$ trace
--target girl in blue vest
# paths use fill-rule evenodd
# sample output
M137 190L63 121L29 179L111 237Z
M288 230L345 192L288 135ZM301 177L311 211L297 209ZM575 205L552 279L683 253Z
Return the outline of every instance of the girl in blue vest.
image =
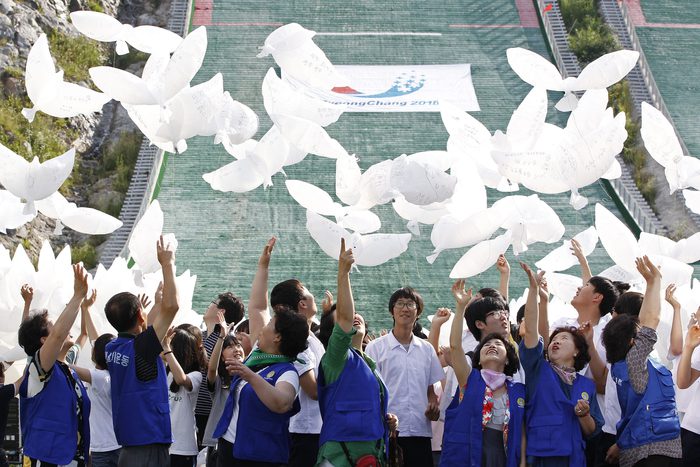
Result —
M585 440L599 433L603 424L603 419L597 402L595 384L592 380L578 374L590 360L587 343L581 331L573 327L558 328L551 334L546 354L540 332L548 332L538 327L547 320L545 316L540 323L537 301L539 286L538 280L528 266L521 262L529 280L529 289L522 326L526 328L519 349L521 362L525 371L527 400L526 413L527 462L534 467L586 467Z
M40 462L42 466L66 465L75 460L79 466L86 465L88 458L90 432L89 425L90 405L86 390L79 378L67 365L57 359L77 316L81 303L85 299L88 289L86 272L81 265L73 265L74 279L74 294L54 324L50 321L47 310L36 312L21 323L18 333L18 341L29 357L25 378L20 387L20 420L25 460L25 465L35 466Z
M440 467L518 467L522 456L522 429L525 407L525 385L508 380L520 367L515 347L499 333L490 333L483 338L474 351L472 363L467 358L462 347L464 314L471 298L471 290L465 293L463 280L458 280L451 289L456 301L456 314L452 322L450 341L452 364L459 386L458 391L446 413Z
M681 458L680 424L675 401L675 390L671 372L658 362L649 357L657 340L656 329L659 323L661 306L660 297L661 275L657 267L646 257L636 259L637 269L647 282L646 290L638 318L631 315L618 315L610 321L603 332L603 343L606 348L607 359L611 365L611 375L617 389L617 396L621 410L621 418L617 425L617 444L620 449L620 467L642 466L657 467L672 466L675 459Z
M297 398L299 387L299 377L292 363L298 354L305 350L308 333L308 325L305 318L282 305L274 307L274 316L259 333L257 347L243 363L235 358L225 359L226 369L233 377L229 396L214 434L218 441L217 467L239 466L278 466L287 464L289 455L289 418L300 410Z

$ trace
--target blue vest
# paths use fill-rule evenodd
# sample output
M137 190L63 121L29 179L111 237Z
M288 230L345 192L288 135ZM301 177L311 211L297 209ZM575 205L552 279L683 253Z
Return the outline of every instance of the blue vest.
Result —
M121 446L135 446L153 444L170 444L172 440L167 381L165 367L161 359L156 359L157 377L147 382L140 381L137 377L134 344L134 338L120 336L106 345L107 364L111 379L111 387L113 422L116 439Z
M628 449L655 442L674 439L680 437L680 423L676 408L674 383L670 371L662 365L648 358L647 367L649 376L646 391L642 394L637 394L630 383L627 364L624 359L612 365L612 377L617 387L618 398L622 412L621 419L617 424L618 444L621 449Z
M478 369L473 369L470 374L463 399L459 402L458 391L446 413L445 418L442 452L440 462L440 467L480 467L482 459L482 439L483 435L482 418L483 403L486 385ZM509 399L510 420L508 426L508 436L506 450L507 462L506 467L516 467L520 464L521 450L522 424L525 413L525 386L520 383L513 383L507 379L506 383Z
M236 437L233 446L233 455L236 459L270 463L287 464L289 457L289 421L292 416L299 412L300 408L298 397L294 402L293 409L283 414L275 413L268 409L260 400L250 384L246 384L240 392L238 403L238 417L236 427ZM231 383L231 389L221 416L213 435L215 439L223 436L226 432L233 416L234 400L237 386L241 381L239 377L235 377ZM268 383L274 386L281 375L288 371L297 371L292 363L278 363L269 366L258 372Z
M343 442L364 441L376 441L385 438L385 446L388 446L388 432L385 420L389 395L387 389L383 384L384 396L380 398L380 382L357 350L349 348L347 360L340 377L331 384L326 385L322 365L319 369L318 386L318 400L322 418L324 422L320 434L320 446L329 441Z
M20 398L20 421L25 455L43 462L61 465L69 464L75 457L78 444L78 419L77 412L78 398L74 386L58 363L54 363L49 380L38 394L28 398L28 367L19 390ZM84 458L88 460L90 430L89 426L90 402L84 386L75 373L70 370L81 391L82 397L82 405Z
M539 457L569 456L569 467L585 467L586 463L585 454L585 441L574 409L579 398L593 403L592 399L596 397L595 384L591 379L577 375L574 381L568 399L561 387L560 379L548 362L542 362L535 391L531 400L527 401L526 410L527 442L527 455Z

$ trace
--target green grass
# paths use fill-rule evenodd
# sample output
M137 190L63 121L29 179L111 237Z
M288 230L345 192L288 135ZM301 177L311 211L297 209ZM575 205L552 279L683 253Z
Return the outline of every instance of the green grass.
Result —
M64 76L67 81L87 81L89 78L89 68L101 65L105 62L105 54L104 47L98 43L84 36L71 36L55 30L49 34L49 43L50 49L58 67L64 71Z
M87 242L80 245L74 246L71 249L71 262L74 264L80 262L82 262L85 268L90 269L94 268L97 265L98 259L96 248L90 243Z
M101 0L88 0L87 5L89 10L93 11L98 12L104 13L104 8Z

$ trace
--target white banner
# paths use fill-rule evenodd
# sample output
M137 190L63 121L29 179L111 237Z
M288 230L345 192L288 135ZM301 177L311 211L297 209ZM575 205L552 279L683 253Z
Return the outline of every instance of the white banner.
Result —
M476 111L480 110L471 78L470 64L456 64L454 65L415 65L397 66L351 65L335 65L338 72L347 77L349 85L342 87L337 87L330 91L326 91L312 88L288 76L284 77L289 83L307 93L330 103L347 106L346 112L439 112L439 101L448 101L465 111Z

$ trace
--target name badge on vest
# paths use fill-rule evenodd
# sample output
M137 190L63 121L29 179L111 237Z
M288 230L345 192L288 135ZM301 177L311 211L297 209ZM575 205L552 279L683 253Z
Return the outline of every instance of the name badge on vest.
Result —
M584 392L581 393L581 399L585 401L588 401L590 396L589 395L588 393L584 391Z
M269 380L270 380L274 377L275 373L275 371L274 370L270 370L264 377L264 379Z

